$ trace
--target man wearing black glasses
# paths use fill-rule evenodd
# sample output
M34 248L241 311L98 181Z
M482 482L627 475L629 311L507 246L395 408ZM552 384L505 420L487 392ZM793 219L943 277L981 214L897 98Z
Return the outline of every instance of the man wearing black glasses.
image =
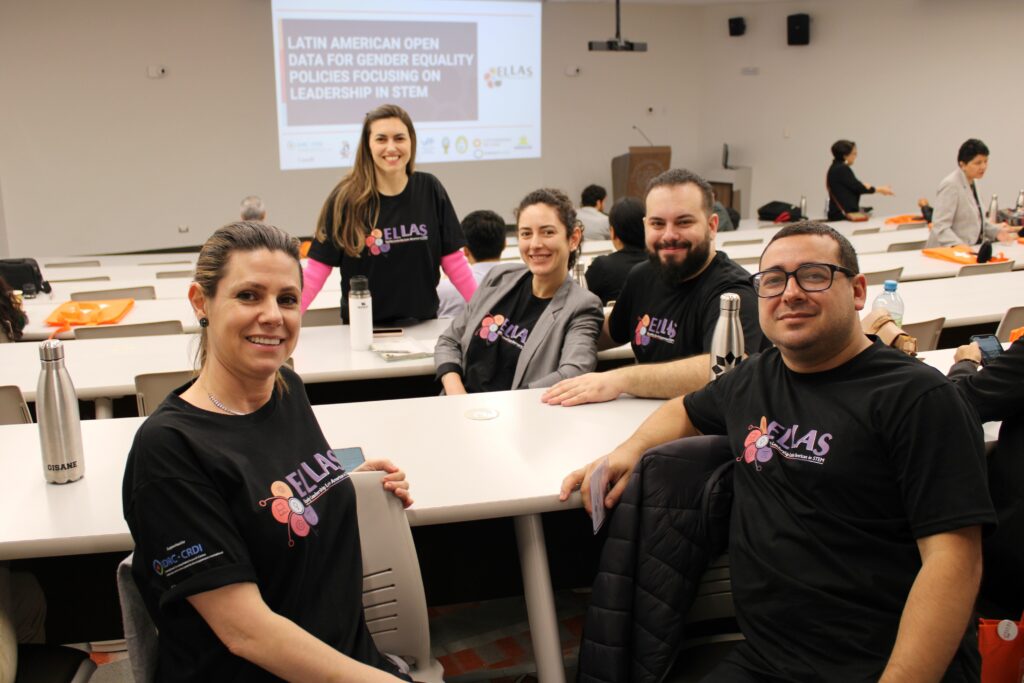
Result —
M758 296L761 328L776 347L751 357L733 371L682 400L670 400L607 457L613 485L603 501L608 508L617 502L633 467L645 450L683 436L726 434L736 460L729 551L737 619L745 638L705 681L977 681L977 655L964 640L981 573L980 528L996 521L986 484L982 433L973 413L941 374L863 334L858 313L865 306L866 284L850 242L826 225L806 221L780 230L766 248L752 282ZM563 499L580 484L586 506L594 463L567 476L562 488Z

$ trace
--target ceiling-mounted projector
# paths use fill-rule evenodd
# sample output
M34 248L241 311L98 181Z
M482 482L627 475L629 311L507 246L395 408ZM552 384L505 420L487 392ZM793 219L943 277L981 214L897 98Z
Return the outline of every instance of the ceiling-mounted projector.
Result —
M613 51L636 52L647 52L647 42L624 41L621 36L621 13L620 0L615 0L615 17L616 23L615 38L608 40L588 41L588 49L591 51Z

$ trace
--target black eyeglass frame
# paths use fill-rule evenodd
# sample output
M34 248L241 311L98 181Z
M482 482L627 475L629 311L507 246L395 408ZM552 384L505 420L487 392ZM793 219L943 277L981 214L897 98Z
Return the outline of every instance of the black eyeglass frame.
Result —
M848 277L852 277L858 274L849 268L829 263L810 262L802 264L793 271L786 271L781 268L771 268L754 274L750 277L750 281L756 293L759 298L774 298L783 294L791 277L795 278L798 287L805 292L812 293L826 291L831 288L834 282L836 272L840 272ZM828 268L831 276L827 285L820 289L808 289L801 281L797 273L802 269L811 266ZM780 273L785 275L785 281L780 291L774 294L762 295L760 289L760 281L766 273Z

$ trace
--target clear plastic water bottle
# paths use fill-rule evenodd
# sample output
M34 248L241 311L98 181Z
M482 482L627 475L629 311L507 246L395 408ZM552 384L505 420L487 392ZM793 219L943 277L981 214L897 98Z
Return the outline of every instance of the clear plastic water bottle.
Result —
M883 309L887 310L890 316L898 327L902 327L902 323L904 315L904 303L897 290L897 280L886 280L884 284L884 291L875 298L872 304L872 311Z
M715 327L709 352L710 356L709 380L713 381L725 373L733 369L742 362L745 350L745 342L741 322L739 316L741 299L737 293L725 293L720 296L720 315Z
M60 340L48 340L40 343L41 370L37 387L36 404L44 473L46 480L51 483L61 484L76 481L84 475L84 464L80 418L76 393L64 363L64 349Z
M372 301L367 278L363 276L356 276L351 279L348 300L348 309L350 333L350 345L352 350L369 350L373 339L373 324Z

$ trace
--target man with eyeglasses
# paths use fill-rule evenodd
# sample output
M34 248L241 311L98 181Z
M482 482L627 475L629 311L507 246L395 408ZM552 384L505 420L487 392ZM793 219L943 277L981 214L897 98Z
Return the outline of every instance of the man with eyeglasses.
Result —
M671 398L705 385L709 372L709 349L720 310L721 293L737 293L741 299L740 316L748 354L767 346L758 324L755 297L747 271L714 247L720 218L715 214L712 187L701 177L687 170L673 169L654 177L646 187L644 229L648 261L632 268L598 339L599 350L630 343L638 364L602 373L591 373L559 382L542 395L544 402L566 406L613 400L623 393L652 398Z
M768 243L752 281L758 295L761 328L776 347L756 355L703 389L663 405L629 439L607 455L612 487L603 500L607 508L617 504L632 469L645 450L681 437L703 434L727 435L736 460L729 551L737 619L745 638L704 681L978 681L977 648L971 649L968 624L981 573L981 527L996 522L986 483L982 432L972 411L940 373L862 333L858 314L866 301L866 282L849 241L827 225L805 222L784 228ZM589 510L590 476L596 461L565 478L562 499L580 485Z

